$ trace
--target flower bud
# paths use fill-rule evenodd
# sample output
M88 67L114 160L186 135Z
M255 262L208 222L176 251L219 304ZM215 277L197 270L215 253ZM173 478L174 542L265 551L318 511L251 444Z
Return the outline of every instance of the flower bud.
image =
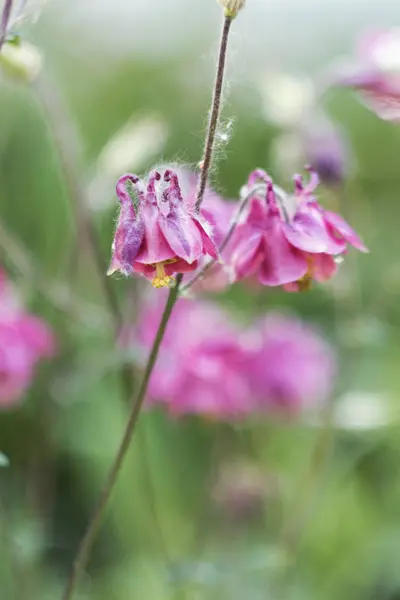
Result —
M0 66L7 75L19 80L26 82L31 82L36 78L40 71L42 63L42 57L38 49L30 43L24 41L19 43L11 42L4 44L0 57Z
M232 19L236 17L239 11L243 8L245 4L245 0L218 0L219 4L224 8L225 16Z

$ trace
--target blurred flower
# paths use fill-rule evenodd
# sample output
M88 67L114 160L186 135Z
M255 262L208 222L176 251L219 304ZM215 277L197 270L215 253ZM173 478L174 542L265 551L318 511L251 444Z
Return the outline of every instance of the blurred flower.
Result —
M336 186L342 183L352 166L352 158L347 140L340 128L324 115L317 116L313 115L312 119L308 118L304 119L297 128L289 132L285 132L275 138L271 149L274 163L282 176L286 177L291 173L298 171L305 164L310 164L318 174L323 184L330 186Z
M334 422L338 428L349 430L370 430L388 426L395 422L393 411L391 409L387 395L383 394L363 391L350 391L340 398L335 406L334 415Z
M357 62L355 66L348 66L338 73L336 84L351 87L358 91L363 102L381 118L385 120L400 121L400 28L393 28L386 31L382 31L365 36L361 41L358 51Z
M53 356L54 352L54 338L48 326L38 318L25 312L14 289L6 279L4 274L0 272L0 403L0 408L9 407L18 402L31 383L34 376L34 370L39 360Z
M251 376L254 392L259 399L260 407L264 410L282 410L292 413L296 413L303 409L307 409L323 402L328 398L332 390L336 369L336 363L333 351L327 342L310 327L294 317L271 313L257 324L254 336L254 354L251 364Z
M289 291L300 291L308 288L313 280L321 282L329 279L335 274L337 267L334 257L346 251L347 242L361 250L366 251L361 241L340 216L325 210L318 204L313 194L318 184L318 177L313 172L309 183L304 187L300 176L295 177L296 191L293 199L275 186L265 171L259 170L251 174L249 181L249 189L257 179L266 183L265 199L256 194L250 199L248 211L243 220L236 229L228 246L231 253L230 262L237 280L257 275L259 281L262 285L273 286L283 286Z
M210 303L181 299L176 306L169 322L155 369L151 378L148 405L164 405L171 415L196 414L221 420L239 419L256 413L280 411L294 413L325 400L331 391L335 370L335 361L331 348L314 330L293 317L272 314L248 329L241 329L234 324L231 317L220 308ZM140 347L144 358L153 342L162 313L163 305L158 294L156 301L144 305L135 330L127 330L121 343L128 346L134 344Z
M175 172L167 169L162 176L158 171L153 171L148 178L147 185L136 176L129 174L122 176L117 183L117 194L121 204L119 219L112 249L113 254L109 274L119 271L126 275L131 275L135 272L141 273L152 280L154 287L168 287L174 273L182 273L196 270L199 258L206 254L217 259L217 251L211 237L211 228L201 215L196 215L186 198L182 197L178 176ZM129 180L139 196L135 206L125 186Z
M253 518L259 518L262 514L266 498L277 494L278 490L278 479L271 474L266 474L264 469L255 463L244 459L222 464L218 471L217 479L213 488L212 493L213 500L224 516L226 516L236 523L240 521L247 521Z
M5 42L0 55L0 65L5 74L15 79L27 82L33 81L39 75L42 65L42 56L39 50L33 45L25 41Z
M121 172L125 172L133 169L137 171L143 168L149 159L161 151L166 141L168 134L168 127L164 120L155 115L147 115L142 118L132 118L109 140L102 150L96 162L95 173L88 187L88 202L93 210L100 210L106 208L110 205L115 180Z
M150 395L149 404L164 404L172 415L197 414L217 419L234 419L242 417L254 411L255 407L251 392L251 383L248 377L250 352L245 342L244 334L232 323L231 318L219 308L211 304L181 299L176 306L170 320L155 369L150 382ZM141 314L136 337L145 353L152 344L162 311L162 306L158 303L148 308Z
M322 182L327 185L334 186L340 185L345 178L349 168L350 160L350 155L348 146L344 135L338 127L325 118L315 119L302 129L302 138L304 149L304 162L311 165L318 174Z
M282 73L266 73L260 79L258 83L258 88L261 94L263 105L263 113L266 120L280 127L285 127L296 126L303 117L313 106L315 102L315 92L313 82L307 78L301 78Z

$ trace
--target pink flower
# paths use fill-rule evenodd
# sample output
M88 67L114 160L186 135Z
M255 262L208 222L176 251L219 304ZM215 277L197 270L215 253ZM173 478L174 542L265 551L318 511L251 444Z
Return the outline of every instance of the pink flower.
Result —
M24 311L14 290L3 274L0 271L0 409L10 407L19 401L32 382L37 364L42 358L48 358L54 355L54 338L48 326L38 318L28 314Z
M358 91L363 102L381 118L385 120L400 121L400 28L393 28L388 30L370 34L361 40L358 55L358 61L355 67L351 67L338 77L337 84L354 88Z
M313 330L296 318L277 314L271 314L260 321L256 329L255 337L259 342L255 347L251 365L251 377L253 388L261 410L282 410L296 413L303 409L311 408L327 399L332 391L336 370L335 357L328 343Z
M305 187L300 177L296 176L296 195L291 198L281 190L273 186L272 181L264 171L258 170L251 175L249 181L250 189L258 179L266 182L266 193L264 198L257 194L250 199L248 211L243 221L237 228L229 245L230 261L237 280L256 275L260 284L268 286L284 286L290 291L308 289L313 279L320 282L330 279L335 273L337 268L334 256L345 252L348 242L360 249L366 250L361 241L342 218L323 209L312 195L318 183L317 175L313 173L309 184Z
M216 258L217 252L211 236L210 226L201 215L196 215L189 203L182 196L178 178L175 172L167 169L162 177L158 171L151 172L146 186L137 176L129 174L122 176L117 183L117 194L122 206L113 244L113 255L108 275L120 270L124 275L131 275L135 272L141 273L152 280L154 287L167 287L174 273L183 273L196 270L200 258L206 255ZM138 199L135 206L126 189L126 184L130 180L137 193Z
M227 233L232 220L238 208L236 202L225 200L211 188L207 186L201 208L200 212L202 216L212 227L212 238L218 249L220 247ZM216 292L221 291L227 287L231 282L230 270L225 261L225 257L223 255L218 262L210 269L206 272L204 276L196 282L192 288L194 292ZM196 201L198 178L194 173L186 169L179 169L178 174L183 196L188 199L189 205L194 208ZM199 260L198 268L201 270L210 259L205 256ZM185 276L184 282L188 282L196 273L191 273Z
M213 305L181 299L173 312L150 383L150 392L149 405L160 404L166 406L169 412L176 416L187 414L197 414L216 419L234 419L243 417L255 409L251 391L251 383L248 377L250 353L245 343L242 332L233 326L228 316L220 309ZM151 345L161 314L159 306L149 308L141 317L137 338L145 354Z

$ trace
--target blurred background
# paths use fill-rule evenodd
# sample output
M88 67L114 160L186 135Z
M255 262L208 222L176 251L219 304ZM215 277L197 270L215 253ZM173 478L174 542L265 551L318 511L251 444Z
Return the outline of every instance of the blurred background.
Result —
M400 172L398 166L400 130L366 110L349 90L320 93L331 64L353 54L358 38L365 30L392 26L400 17L398 2L384 0L344 2L283 0L251 0L234 24L229 55L226 95L212 185L223 197L235 200L253 168L265 168L281 186L290 189L292 174L309 161L315 146L304 143L322 132L341 136L337 170L320 189L320 201L339 210L366 241L370 255L350 252L335 279L302 295L240 284L209 297L240 323L250 323L272 311L290 311L318 330L336 352L338 368L328 406L315 414L248 419L239 423L219 423L199 417L171 418L159 409L144 413L77 597L86 600L254 598L400 600L400 478L399 391L400 264L398 236ZM57 599L123 431L127 410L117 373L122 364L131 365L116 345L113 322L88 238L85 217L88 213L100 238L101 261L106 272L115 221L115 179L126 170L145 174L154 163L179 162L193 169L201 158L222 12L214 0L71 0L28 3L28 15L17 31L43 54L42 72L28 85L2 74L0 96L0 263L27 310L49 324L56 346L15 402L0 410L0 600ZM111 279L121 309L135 321L147 284L146 280Z

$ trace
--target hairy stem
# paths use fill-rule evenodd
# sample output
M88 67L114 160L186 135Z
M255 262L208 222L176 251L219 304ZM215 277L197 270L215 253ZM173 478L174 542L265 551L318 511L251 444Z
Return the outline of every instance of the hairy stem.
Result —
M11 13L13 0L5 0L0 26L0 52L6 39L8 30L8 26Z
M179 288L182 276L178 275L175 286L170 291L161 320L145 369L142 380L127 423L123 437L116 456L111 466L97 505L94 510L92 517L78 550L68 582L61 600L71 600L76 589L80 578L85 568L98 531L103 519L107 505L115 486L120 471L127 453L138 422L139 417L147 392L149 382L159 351L171 313L178 297Z
M237 226L239 223L242 215L246 208L251 197L258 192L265 189L265 184L259 184L261 185L254 186L242 200L238 210L232 221L228 231L219 248L219 255L223 252L229 243ZM183 294L189 290L199 279L203 278L206 273L218 262L218 259L212 259L184 286L181 289L181 294Z
M196 206L196 210L199 211L204 195L207 183L208 176L212 161L215 138L219 119L223 86L227 52L228 40L232 21L232 17L226 16L224 20L221 38L218 62L217 71L214 89L211 109L202 162L202 166L197 193Z

